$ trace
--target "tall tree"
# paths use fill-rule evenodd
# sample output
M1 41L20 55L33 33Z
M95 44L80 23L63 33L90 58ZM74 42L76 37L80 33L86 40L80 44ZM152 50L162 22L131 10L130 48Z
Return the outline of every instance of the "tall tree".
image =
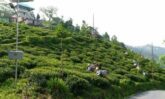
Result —
M75 32L80 32L80 27L77 23L74 29L75 29Z
M49 7L44 7L40 8L40 10L49 20L50 22L56 14L57 12L57 8L56 8L52 6L47 6Z
M109 41L110 39L110 38L107 32L105 32L105 34L103 36L104 40Z
M114 35L111 37L111 41L116 42L117 42L117 37L118 36Z
M85 21L83 19L81 29L80 31L81 35L85 36L89 36L90 38L91 34L91 30L89 29L91 29Z
M56 29L57 37L59 37L61 41L60 46L61 44L61 58L60 56L61 64L61 75L64 76L64 72L63 69L64 69L63 65L63 61L66 60L67 55L65 50L65 53L64 51L65 49L63 47L63 39L67 37L69 34L68 34L66 29L65 28L63 23L61 23L57 25ZM65 59L64 60L64 58L65 58Z
M72 32L74 31L73 21L71 17L70 19L65 22L64 25L65 28Z
M58 17L53 17L52 21L52 25L55 27L59 24L60 24L64 23L64 20L62 18Z
M39 20L40 20L40 16L41 15L37 14L36 19Z
M160 55L159 62L161 66L161 67L165 68L165 55L162 55L161 57Z

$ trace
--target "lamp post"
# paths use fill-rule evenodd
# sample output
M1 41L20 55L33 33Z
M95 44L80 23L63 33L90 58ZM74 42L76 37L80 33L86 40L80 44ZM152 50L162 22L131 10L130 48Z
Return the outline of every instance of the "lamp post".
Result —
M18 5L19 1L20 0L17 0L17 7L14 6L13 3L9 3L10 7L13 9L14 9L16 16L16 49L14 51L10 51L9 53L9 57L11 60L15 60L15 83L17 81L18 73L18 60L22 59L23 57L23 52L18 50L18 44L19 30L19 21L18 23L19 15L19 11L18 13L19 9L19 3Z
M9 3L9 4L12 9L14 9L16 16L16 47L15 51L10 51L9 54L9 58L13 60L15 60L15 67L16 65L15 70L15 83L17 80L18 74L17 70L18 72L18 60L22 59L23 57L23 51L19 51L18 48L19 34L19 21L18 23L19 17L19 2L25 2L34 1L32 0L11 0L11 2L15 2L17 6L16 7L12 4L14 3Z

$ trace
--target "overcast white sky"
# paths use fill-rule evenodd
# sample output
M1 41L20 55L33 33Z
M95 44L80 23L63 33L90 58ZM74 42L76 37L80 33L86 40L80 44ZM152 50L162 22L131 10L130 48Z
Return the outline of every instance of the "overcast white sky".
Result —
M165 39L165 0L35 0L32 4L32 6L36 8L36 12L38 12L40 7L45 6L54 6L58 8L57 16L64 16L64 19L68 19L71 18L74 20L74 24L81 24L82 20L86 20L86 22L90 25L92 25L92 18L93 12L95 15L95 25L98 29L100 33L108 32L110 36L115 35L118 37L118 40L124 42L125 44L137 46L141 45L150 44L153 42L154 45L163 46L165 46L165 44L162 44Z

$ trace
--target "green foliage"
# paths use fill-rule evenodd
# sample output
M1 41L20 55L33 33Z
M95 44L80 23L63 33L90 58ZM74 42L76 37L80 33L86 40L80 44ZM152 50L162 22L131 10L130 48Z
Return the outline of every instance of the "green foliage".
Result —
M90 86L89 82L86 80L82 78L80 78L76 76L70 76L69 78L68 76L66 83L71 91L72 92L75 94L80 94L84 91L88 89Z
M19 50L24 51L24 59L19 61L18 74L19 74L18 81L27 80L27 83L32 83L32 89L29 93L36 98L45 97L50 97L60 99L66 99L62 96L66 96L68 98L74 94L73 98L84 98L88 99L107 98L120 99L124 97L134 93L138 91L145 90L153 88L160 88L160 86L163 88L164 84L160 85L164 82L164 78L165 69L159 68L157 64L127 49L124 44L118 41L116 36L111 37L110 41L107 33L101 37L96 30L94 36L92 33L93 28L84 21L82 26L74 26L72 19L65 21L62 19L58 18L54 19L54 23L53 30L46 29L38 27L33 27L22 24L20 24L19 46ZM7 52L15 48L15 24L4 24L0 23L1 31L0 40L0 79L1 83L7 83L8 79L14 78L15 68L14 61L8 59ZM97 61L101 68L109 71L109 73L105 78L97 76L94 72L86 72L87 65ZM137 70L134 65L134 61L138 62L140 66L140 70ZM20 95L24 83L21 83L17 95ZM0 94L4 92L6 95L10 95L9 88L5 91L1 90ZM146 71L146 76L142 75L143 71ZM63 64L61 64L61 59L62 61ZM149 85L153 85L152 87ZM90 92L91 94L87 93Z
M108 80L104 78L98 77L94 77L90 79L90 82L94 85L101 88L106 89L104 88L109 88L110 86L110 84Z
M51 79L47 81L47 86L49 90L50 90L53 98L63 98L68 94L69 90L65 83L62 79L55 78L51 78Z
M159 81L165 82L165 75L161 75L160 73L154 73L152 77L156 80Z
M14 77L14 69L10 68L0 68L0 82L4 82L5 80L9 78Z
M161 57L160 55L159 62L161 67L165 68L165 56L163 54Z
M56 14L57 10L58 9L52 6L47 6L49 7L43 7L39 10L44 14L45 14L46 17L50 19L48 20L51 21Z
M22 61L21 62L20 64L25 67L29 69L35 68L37 65L37 61L36 61L32 58L33 59L26 58Z
M105 32L104 36L103 34L103 39L106 41L110 41L110 38L107 32Z
M118 74L125 75L123 74L128 74L128 71L127 71L123 69L117 69L112 72L114 72Z
M38 73L31 75L31 76L29 80L31 82L35 82L38 86L45 87L46 87L46 83L48 78L49 78L49 75L45 75L40 73Z
M129 74L124 75L134 81L141 82L145 82L147 80L142 76L137 75Z
M16 76L14 76L15 72L15 66L10 66L12 67L0 67L0 82L2 83L9 78L12 78ZM18 77L22 74L24 73L25 68L24 68L20 66L18 66L17 70L18 68Z
M135 85L133 81L129 79L121 79L120 82L120 86L123 87L134 86Z
M113 35L111 38L112 43L113 42L117 42L117 36Z
M68 31L65 29L63 24L58 24L60 25L57 25L56 29L57 37L64 38L68 36L70 34L66 32Z

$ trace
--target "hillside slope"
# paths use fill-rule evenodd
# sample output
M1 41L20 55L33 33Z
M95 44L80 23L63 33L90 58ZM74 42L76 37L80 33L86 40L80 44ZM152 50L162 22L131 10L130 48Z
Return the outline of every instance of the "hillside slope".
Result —
M161 89L165 88L164 82L165 80L164 70L159 68L156 64L147 59L143 58L142 56L135 53L126 48L124 44L119 42L115 39L108 40L101 37L95 37L90 35L86 28L78 31L77 30L71 31L73 30L66 28L65 23L57 26L55 30L51 30L23 25L20 26L19 46L19 50L22 50L24 53L24 59L19 61L19 66L18 70L19 78L15 86L14 81L14 72L15 68L14 64L14 60L9 60L7 55L9 51L15 49L15 24L0 24L0 80L0 98L7 98L18 99L24 97L43 99L83 99L121 99L126 97L136 92L150 89L154 88L157 89ZM87 66L92 63L96 63L100 65L102 69L108 70L109 74L105 77L97 76L95 72L87 72ZM135 66L134 67L134 62L138 63L140 67L140 70L137 70ZM144 77L143 72L147 72Z

